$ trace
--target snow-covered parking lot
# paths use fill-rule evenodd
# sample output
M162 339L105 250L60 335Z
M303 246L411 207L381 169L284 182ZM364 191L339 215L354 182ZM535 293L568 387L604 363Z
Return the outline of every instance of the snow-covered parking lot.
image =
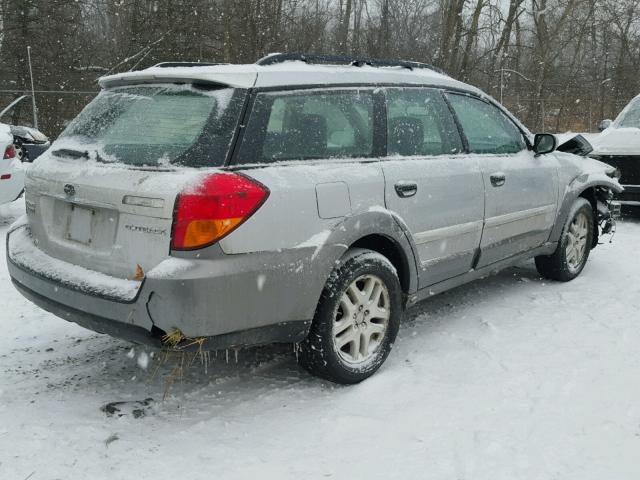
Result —
M0 307L0 480L79 479L263 479L308 478L371 479L640 479L640 255L640 221L623 221L613 242L596 248L582 276L568 284L543 282L529 263L434 298L411 311L390 357L379 373L359 386L340 387L315 379L298 368L291 347L270 347L239 352L237 364L232 353L228 365L222 355L206 370L198 364L192 365L162 400L171 365L160 366L157 356L145 367L145 354L124 342L84 330L37 309L13 290L4 265L4 236L11 219L20 214L22 203L0 207ZM127 403L111 417L101 409L109 402L148 400L148 405ZM135 408L145 415L132 415Z

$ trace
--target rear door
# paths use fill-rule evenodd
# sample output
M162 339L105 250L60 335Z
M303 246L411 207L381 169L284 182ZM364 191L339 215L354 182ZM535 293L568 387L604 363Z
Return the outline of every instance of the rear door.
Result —
M488 101L469 95L450 93L447 97L463 129L471 156L480 163L486 195L485 222L481 245L481 253L478 268L542 245L548 238L556 217L558 190L558 162L553 154L537 155L529 149L521 131L502 111Z
M462 155L462 143L452 116L439 90L425 88L387 88L387 98L388 156L383 163L386 186L385 197L387 208L398 214L406 224L417 248L421 288L467 272L471 269L480 243L484 211L484 188L478 158Z

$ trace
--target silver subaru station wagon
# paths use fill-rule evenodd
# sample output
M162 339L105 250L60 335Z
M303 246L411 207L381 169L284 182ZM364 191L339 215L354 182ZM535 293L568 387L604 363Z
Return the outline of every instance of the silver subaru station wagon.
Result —
M161 346L168 337L199 345L211 350L280 342L297 344L299 362L314 374L338 383L356 383L373 374L390 354L405 308L423 299L532 257L543 277L566 282L580 274L599 236L613 228L609 205L613 194L621 191L614 169L596 160L557 151L554 135L533 135L506 110L482 92L419 63L353 58L276 54L251 65L161 64L148 69L103 77L99 82L103 89L27 172L26 213L7 234L7 260L12 281L20 292L43 309L95 331L136 342Z

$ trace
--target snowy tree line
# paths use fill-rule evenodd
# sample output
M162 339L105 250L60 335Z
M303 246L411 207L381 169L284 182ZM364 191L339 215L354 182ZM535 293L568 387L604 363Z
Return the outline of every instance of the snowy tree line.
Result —
M54 137L93 95L96 78L105 74L143 68L161 61L176 60L236 62L251 62L268 53L280 51L362 55L387 58L403 58L431 63L457 78L473 83L500 99L534 131L594 130L600 119L613 117L630 98L640 93L640 3L636 0L0 0L0 60L0 102L6 104L29 87L26 46L31 45L41 128ZM14 120L26 122L30 117L28 101L14 115Z

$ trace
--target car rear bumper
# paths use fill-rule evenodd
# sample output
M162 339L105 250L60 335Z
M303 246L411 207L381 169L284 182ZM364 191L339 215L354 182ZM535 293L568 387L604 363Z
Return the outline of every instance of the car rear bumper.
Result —
M185 260L170 258L168 264L151 270L135 292L130 291L130 280L111 278L110 282L123 282L123 292L129 292L129 296L102 295L99 284L83 285L74 284L71 279L50 270L60 261L52 258L46 270L41 270L27 259L20 258L11 242L19 237L20 230L30 228L25 224L7 233L7 260L9 273L14 284L23 295L44 309L66 320L74 322L86 328L138 343L160 346L160 336L177 328L188 338L206 338L205 348L214 349L279 342L298 342L306 336L325 280L305 272L314 271L305 264L306 253L302 251L237 255L215 260ZM39 250L39 255L47 255Z
M85 328L136 343L149 345L157 347L161 347L161 335L157 334L150 329L146 329L132 323L128 323L102 316L61 303L30 288L18 280L17 276L12 275L12 281L17 290L25 297L41 308L68 321L74 322ZM42 290L43 285L35 285L30 281L32 287Z

